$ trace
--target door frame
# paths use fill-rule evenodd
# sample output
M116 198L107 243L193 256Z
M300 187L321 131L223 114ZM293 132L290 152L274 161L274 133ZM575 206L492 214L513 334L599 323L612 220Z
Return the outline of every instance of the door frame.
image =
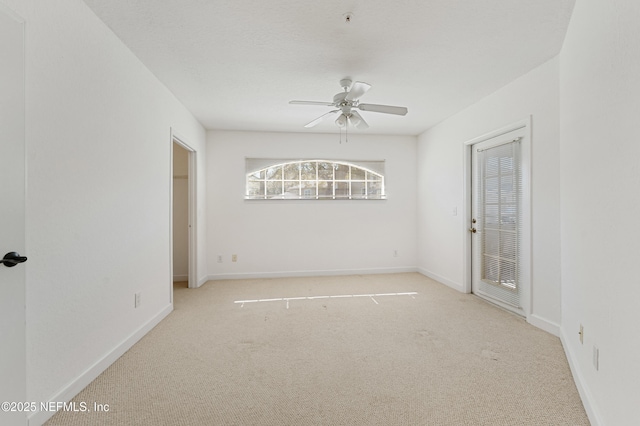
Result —
M170 231L170 303L173 303L173 196L173 147L174 143L188 151L188 218L189 222L188 243L188 288L198 288L197 271L198 247L197 227L198 223L197 218L197 150L182 137L172 128L169 147L170 148Z
M7 127L2 129L2 136L6 143L1 145L9 152L3 152L7 159L18 163L14 169L7 169L14 180L2 202L16 207L8 216L2 226L13 229L2 237L6 239L1 241L0 257L11 251L17 251L23 255L29 256L26 245L26 231L27 227L26 214L27 188L26 173L27 169L26 154L27 139L26 134L26 61L27 54L26 23L25 19L0 1L0 14L12 23L3 28L7 30L8 51L3 51L9 59L10 65L6 67L10 74L5 83L19 84L15 86L16 90L2 93L10 102L11 107L6 110L9 119ZM27 264L17 264L11 268L0 265L2 292L1 297L5 298L0 313L2 344L9 347L0 354L0 373L2 381L0 385L0 401L27 405L27 316ZM26 426L31 409L20 410L0 410L0 424ZM6 310L4 302L9 306Z
M473 200L472 148L475 144L486 141L504 134L518 130L523 129L523 138L520 144L522 183L522 198L521 202L522 218L520 257L520 275L522 282L521 304L528 323L532 310L532 274L531 193L531 115L524 119L487 133L467 141L463 143L464 157L464 165L463 169L464 181L463 187L465 216L463 222L463 230L464 280L463 284L465 293L472 293L472 271L473 251L472 236L469 230L472 218Z

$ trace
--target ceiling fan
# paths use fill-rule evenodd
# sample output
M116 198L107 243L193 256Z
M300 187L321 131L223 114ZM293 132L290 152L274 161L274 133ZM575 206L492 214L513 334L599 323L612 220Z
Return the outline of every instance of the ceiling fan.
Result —
M302 101L296 100L289 101L289 104L300 105L315 105L328 106L337 108L326 113L303 126L309 128L313 127L330 116L340 112L335 122L340 128L345 127L349 124L359 129L365 129L369 127L365 120L356 109L363 111L367 111L405 116L408 111L406 107L402 107L385 105L360 103L359 98L367 92L372 86L367 83L356 81L354 84L350 79L346 78L340 81L340 86L345 90L333 96L333 102Z

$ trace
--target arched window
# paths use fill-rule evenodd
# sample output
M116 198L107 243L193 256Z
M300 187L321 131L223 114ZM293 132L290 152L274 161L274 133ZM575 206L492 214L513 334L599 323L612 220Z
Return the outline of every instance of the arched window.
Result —
M384 161L355 163L343 161L311 160L280 161L275 160L247 159L245 199L381 199L385 199L384 170ZM273 163L265 166L267 160Z

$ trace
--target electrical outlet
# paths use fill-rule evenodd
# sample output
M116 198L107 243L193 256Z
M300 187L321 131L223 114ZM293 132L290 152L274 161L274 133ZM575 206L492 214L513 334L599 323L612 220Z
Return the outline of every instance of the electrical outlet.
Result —
M584 325L580 324L580 328L579 335L580 343L583 344L584 342L584 331L583 326Z
M139 293L135 293L134 307L137 308L141 305L141 292L137 292Z
M600 370L599 369L599 349L598 347L594 345L593 348L593 364L596 371Z
M218 255L217 257L217 261L218 263L222 263L223 262L223 258L222 255Z
M237 262L237 254L232 254L232 262Z

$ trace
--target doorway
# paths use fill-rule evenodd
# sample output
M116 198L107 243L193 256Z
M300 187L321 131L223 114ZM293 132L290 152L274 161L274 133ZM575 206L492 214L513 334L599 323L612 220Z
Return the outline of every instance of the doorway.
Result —
M175 142L173 145L173 258L173 282L188 282L189 274L188 266L189 254L189 249L188 245L189 237L189 222L188 209L189 205L188 178L188 154L190 153Z
M468 179L468 227L468 290L480 297L503 308L525 317L530 314L530 201L529 174L530 154L529 120L475 139L467 143Z
M196 158L197 152L184 141L173 133L171 140L171 274L171 301L173 301L173 282L184 282L189 289L198 287L197 278L197 238L196 227L197 223Z

